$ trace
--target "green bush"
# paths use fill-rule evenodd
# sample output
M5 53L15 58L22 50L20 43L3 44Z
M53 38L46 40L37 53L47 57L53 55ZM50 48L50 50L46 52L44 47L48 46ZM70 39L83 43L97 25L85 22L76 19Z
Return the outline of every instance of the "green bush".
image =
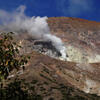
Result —
M21 48L15 41L14 43L13 36L14 33L10 32L8 33L1 33L0 36L0 82L4 79L6 79L9 74L13 69L17 69L17 70L21 67L19 66L24 66L24 64L26 64L28 60L28 57L24 55L20 55L19 52L19 48Z

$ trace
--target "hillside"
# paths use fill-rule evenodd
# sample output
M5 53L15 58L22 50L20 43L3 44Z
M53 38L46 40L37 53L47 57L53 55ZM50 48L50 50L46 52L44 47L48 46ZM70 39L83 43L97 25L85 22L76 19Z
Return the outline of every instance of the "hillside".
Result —
M25 53L23 54L27 54L31 56L31 58L29 62L26 66L24 70L25 71L21 70L19 72L13 71L8 78L9 82L7 80L7 84L11 82L17 77L21 80L25 80L26 83L30 85L29 94L34 90L36 94L37 95L42 96L44 100L100 100L100 32L100 23L92 21L90 21L82 19L75 18L61 17L51 17L53 18L48 18L47 20L51 33L59 37L60 37L64 44L67 49L66 52L66 58L65 60L61 58L61 54L59 52L54 46L52 42L45 40L42 39L38 40L25 32L23 33L25 34L18 34L14 37L16 42L17 42L24 48L20 49L20 54ZM34 99L37 100L43 100L41 99Z
M17 83L15 82L14 84L13 81L16 77L16 75L19 80L22 80L21 87L23 91L23 84L24 84L29 93L31 92L31 95L34 96L39 95L37 96L44 98L42 99L31 99L34 100L99 100L100 98L99 96L93 95L96 93L99 95L98 87L100 86L100 83L97 82L97 77L95 75L95 73L90 73L89 71L78 69L78 66L73 62L66 62L54 59L36 52L33 52L30 54L31 58L28 65L26 67L24 71L22 70L21 69L18 73L14 72L10 75L8 79L12 82L10 86L13 87L11 86L16 87L12 85ZM20 99L25 99L27 100L26 97L20 93L17 88L15 88L18 93ZM89 82L93 82L92 85L86 83L89 79ZM100 64L94 64L96 65L100 65ZM24 79L25 83L23 83L23 81ZM95 67L93 64L92 67ZM10 90L13 91L13 89ZM92 93L94 93L93 94L89 94ZM10 99L12 95L11 94ZM96 81L96 84L93 83L95 83ZM5 88L8 89L10 88ZM95 77L93 77L94 75ZM15 76L12 76L13 75ZM85 92L82 92L83 91ZM14 96L14 93L13 94ZM37 94L34 94L35 93Z
M61 17L53 17L48 19L48 22L51 32L61 38L65 43L67 47L69 54L70 60L74 59L72 60L79 62L82 62L78 60L81 59L82 61L82 57L87 59L85 59L85 60L91 63L94 62L99 62L100 60L100 24L99 22L91 21L86 20L77 18ZM74 52L77 52L78 56L80 56L78 59L76 56L75 54L74 56ZM69 51L72 50L72 52ZM71 56L72 54L72 58Z

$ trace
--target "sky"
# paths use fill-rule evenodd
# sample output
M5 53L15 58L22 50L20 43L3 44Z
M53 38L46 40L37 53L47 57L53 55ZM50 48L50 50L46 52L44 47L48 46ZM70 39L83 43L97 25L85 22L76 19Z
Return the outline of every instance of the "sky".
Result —
M0 0L0 10L5 10L9 12L13 12L15 10L20 6L23 5L26 7L25 14L28 16L39 16L44 17L42 16L53 17L62 17L60 16L68 17L72 17L81 18L89 20L97 21L100 22L100 0Z

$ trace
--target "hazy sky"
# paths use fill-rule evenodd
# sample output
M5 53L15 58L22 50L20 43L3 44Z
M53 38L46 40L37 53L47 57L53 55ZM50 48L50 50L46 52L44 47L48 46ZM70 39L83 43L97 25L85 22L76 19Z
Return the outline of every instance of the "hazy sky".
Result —
M11 12L13 11L21 5L27 6L26 7L26 9L25 14L29 16L46 16L51 17L58 16L75 17L82 18L90 20L100 21L100 0L0 0L0 9L1 9Z

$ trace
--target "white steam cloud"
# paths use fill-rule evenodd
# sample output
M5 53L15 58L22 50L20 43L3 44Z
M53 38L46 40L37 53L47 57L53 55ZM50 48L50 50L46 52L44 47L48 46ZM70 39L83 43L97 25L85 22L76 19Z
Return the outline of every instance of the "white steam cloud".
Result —
M7 12L3 10L0 10L0 18L1 30L6 30L15 32L19 33L22 32L26 32L36 38L48 40L50 40L56 48L62 55L62 58L65 59L66 59L66 48L65 48L63 43L61 39L55 36L50 33L50 30L48 26L48 25L47 21L46 23L47 17L29 17L24 14L25 9L26 7L24 6L20 6L20 7L16 9L17 10L11 13Z

